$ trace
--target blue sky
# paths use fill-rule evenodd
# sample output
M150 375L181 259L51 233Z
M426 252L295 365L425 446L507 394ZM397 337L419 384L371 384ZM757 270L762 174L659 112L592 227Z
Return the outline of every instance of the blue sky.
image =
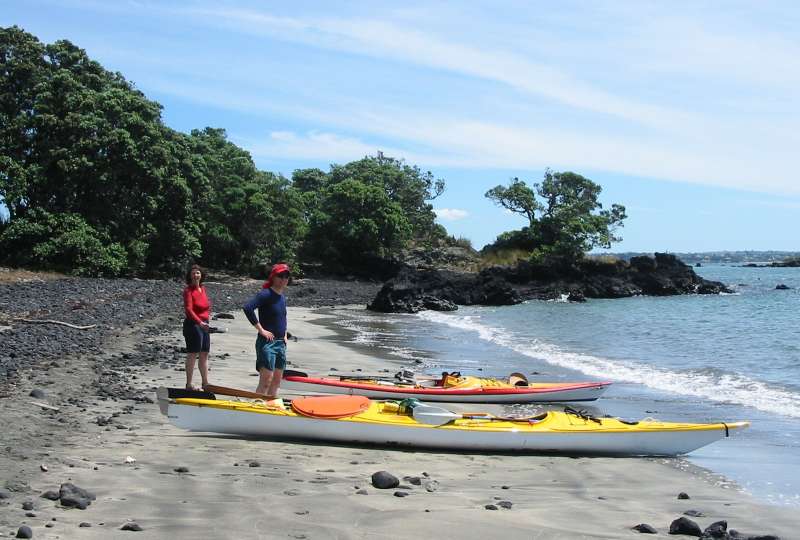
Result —
M259 168L288 175L295 169L352 161L380 151L421 167L447 182L446 194L433 201L441 222L452 235L469 238L478 249L504 231L521 227L525 221L493 205L483 193L515 176L529 183L540 181L545 168L575 171L603 185L602 202L626 204L629 217L613 251L800 250L797 236L800 195L796 156L800 147L800 4L793 2L488 2L330 2L184 1L1 0L0 26L18 25L48 43L68 38L111 71L119 71L152 99L162 103L165 123L181 131L209 126L226 128L231 140L250 151Z

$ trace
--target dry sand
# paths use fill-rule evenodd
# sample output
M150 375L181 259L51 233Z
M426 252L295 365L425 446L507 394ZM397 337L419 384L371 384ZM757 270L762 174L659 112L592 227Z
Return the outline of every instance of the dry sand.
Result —
M657 529L659 537L666 537L671 522L690 509L704 514L693 519L703 528L720 519L744 534L774 534L786 539L796 534L796 518L790 509L762 505L720 479L692 468L680 459L579 458L527 455L476 455L290 442L259 441L225 436L188 433L172 426L153 403L137 403L104 427L87 420L116 412L132 403L95 400L91 410L73 411L67 406L53 412L30 403L49 401L27 397L32 386L21 384L14 396L0 400L5 431L2 478L9 498L0 501L0 535L14 536L22 523L30 526L36 538L295 538L299 539L358 538L570 539L639 537L630 527L646 522ZM361 369L367 372L396 367L390 360L370 357L340 343L342 336L323 324L325 315L309 309L290 308L290 331L302 339L289 344L290 367L326 374L332 366L341 371ZM254 390L254 331L239 312L233 321L215 321L229 332L212 336L211 381L215 384ZM94 493L98 497L86 510L68 509L38 495L69 481ZM371 474L383 469L399 477L426 477L439 483L435 491L403 481L410 489L377 490L370 483ZM132 382L138 387L183 386L184 373L158 367L138 370ZM60 388L76 388L85 374L77 367L68 365L51 371ZM172 335L156 338L177 345L183 341L178 326ZM119 530L127 522L135 522L143 529L139 533ZM35 517L26 517L23 502L33 501ZM507 500L512 508L485 509ZM689 493L691 500L678 500L679 492ZM408 497L395 497L397 491L408 491Z

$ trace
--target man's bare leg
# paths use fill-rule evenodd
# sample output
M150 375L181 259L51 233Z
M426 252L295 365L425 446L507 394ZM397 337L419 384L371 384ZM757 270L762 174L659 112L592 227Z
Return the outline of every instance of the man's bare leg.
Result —
M263 367L259 369L259 382L255 392L261 394L267 395L267 391L272 382L273 376L273 371Z

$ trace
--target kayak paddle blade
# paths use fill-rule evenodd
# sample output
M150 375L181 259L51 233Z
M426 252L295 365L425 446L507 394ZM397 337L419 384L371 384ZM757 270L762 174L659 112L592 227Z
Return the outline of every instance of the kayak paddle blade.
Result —
M437 426L440 426L448 423L454 420L462 418L462 414L457 414L442 408L430 406L417 405L412 410L412 417L420 423Z

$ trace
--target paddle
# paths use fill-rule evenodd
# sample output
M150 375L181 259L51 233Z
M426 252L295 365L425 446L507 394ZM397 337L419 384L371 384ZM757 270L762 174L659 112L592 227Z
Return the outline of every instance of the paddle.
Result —
M504 417L493 415L489 413L456 413L446 409L425 404L412 405L412 417L416 420L421 423L438 426L446 424L457 419L471 419L493 421L528 422L534 420L543 420L547 415L547 413L529 417Z
M204 390L222 395L264 400L274 399L274 397L267 396L259 393L242 390L220 386L212 385L206 385Z

